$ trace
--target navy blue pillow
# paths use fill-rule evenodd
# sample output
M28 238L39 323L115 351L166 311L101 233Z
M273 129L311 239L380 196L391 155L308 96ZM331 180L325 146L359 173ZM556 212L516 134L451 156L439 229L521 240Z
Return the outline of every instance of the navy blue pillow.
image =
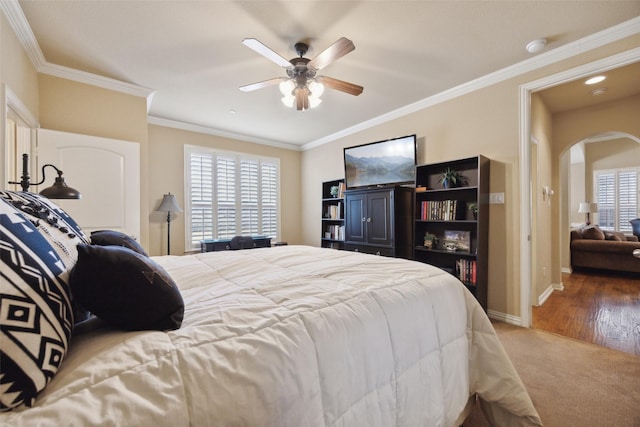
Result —
M0 410L9 410L21 404L31 407L36 396L44 388L57 372L67 351L74 323L68 279L68 268L48 238L48 233L54 234L54 230L48 230L42 234L29 217L6 201L5 197L0 197L0 314L0 384Z
M180 328L184 312L184 301L174 281L164 269L153 260L127 248L119 246L101 246L80 244L77 248L78 252L78 260L71 274L70 283L72 291L81 304L94 314L112 326L126 330L170 330Z
M122 246L132 250L145 256L148 256L146 252L140 244L133 238L125 233L109 230L99 230L91 232L91 243L96 245L105 246Z

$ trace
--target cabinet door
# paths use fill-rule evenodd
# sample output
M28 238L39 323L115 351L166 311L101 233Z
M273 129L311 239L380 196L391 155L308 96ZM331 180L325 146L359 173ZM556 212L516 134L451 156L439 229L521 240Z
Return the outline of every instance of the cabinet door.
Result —
M385 191L373 192L367 195L367 242L371 244L382 245L392 245L393 237L391 223L391 202L392 192Z
M366 242L366 202L366 193L358 193L356 194L349 194L346 198L346 208L347 210L345 232L347 241L356 242Z

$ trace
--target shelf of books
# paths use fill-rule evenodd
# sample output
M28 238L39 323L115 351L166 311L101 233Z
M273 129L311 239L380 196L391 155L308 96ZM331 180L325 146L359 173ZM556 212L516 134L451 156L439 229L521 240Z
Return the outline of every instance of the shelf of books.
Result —
M321 246L327 248L344 249L345 232L344 215L344 179L326 181L322 183L322 225Z
M414 227L414 259L437 266L458 278L473 294L486 310L487 306L488 236L488 209L489 159L481 156L451 161L416 166L416 181ZM453 170L458 171L461 180L455 188L445 188L441 182L444 173Z

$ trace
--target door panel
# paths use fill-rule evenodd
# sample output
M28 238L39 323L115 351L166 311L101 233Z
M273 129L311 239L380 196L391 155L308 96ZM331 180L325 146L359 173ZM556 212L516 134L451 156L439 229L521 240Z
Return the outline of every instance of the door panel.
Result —
M345 216L346 220L346 225L345 229L346 241L359 242L366 242L365 228L366 224L365 200L365 194L361 193L357 194L347 195L346 200L346 206L347 212Z
M54 202L67 211L87 233L100 229L107 229L119 231L135 237L140 236L140 166L139 143L38 129L38 172L40 176L42 165L50 163L63 171L67 184L81 192L82 200L55 200ZM38 191L51 185L56 175L55 170L48 167L45 171L47 181L41 185ZM37 181L42 179L39 175Z
M368 228L367 231L368 242L373 244L388 245L392 244L390 209L390 193L386 191L368 194L367 213L368 218L367 223Z

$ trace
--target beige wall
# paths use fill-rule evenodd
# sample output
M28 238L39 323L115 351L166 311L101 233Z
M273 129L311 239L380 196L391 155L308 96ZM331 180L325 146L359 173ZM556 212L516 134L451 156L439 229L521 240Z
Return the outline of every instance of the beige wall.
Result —
M40 118L42 128L80 134L132 141L140 144L141 173L140 242L147 249L149 244L148 197L148 149L147 106L145 98L126 94L44 74L39 74Z
M163 194L170 192L176 196L180 204L184 207L185 200L184 181L184 145L195 145L271 157L280 158L281 206L281 240L294 244L302 243L300 205L301 183L300 152L209 135L149 124L149 201L148 208L150 213L148 219L150 231L149 251L151 255L166 254L167 225L166 214L153 211L160 205ZM171 237L171 251L173 255L184 253L185 243L184 214L178 214L172 222Z
M4 13L0 13L0 177L2 181L0 188L8 188L6 183L9 179L8 172L5 168L6 162L5 155L6 151L5 140L6 136L5 107L5 95L10 91L16 96L28 111L33 120L38 120L39 105L38 84L37 73L29 58L6 19Z
M640 44L640 36L634 36L472 93L441 103L412 114L345 137L326 145L306 150L302 155L303 186L305 190L302 195L303 240L305 244L318 245L320 237L320 181L342 177L342 148L368 142L411 133L419 135L419 163L443 161L482 153L491 159L490 192L505 192L505 205L490 205L489 281L488 300L489 310L520 317L520 265L519 116L519 85L636 47ZM559 243L555 241L556 255L559 258ZM558 188L556 181L550 187ZM558 156L554 149L552 156Z
M29 58L6 19L4 13L0 13L0 82L9 87L29 110L34 117L38 118L39 101L37 73Z
M533 94L531 112L531 134L534 139L536 158L532 158L531 172L532 180L532 247L536 250L532 250L532 302L536 305L538 299L552 284L552 255L553 251L552 244L552 215L557 215L559 200L557 196L548 197L543 194L543 187L548 187L558 194L558 187L553 187L552 170L552 115L546 106L537 94Z

